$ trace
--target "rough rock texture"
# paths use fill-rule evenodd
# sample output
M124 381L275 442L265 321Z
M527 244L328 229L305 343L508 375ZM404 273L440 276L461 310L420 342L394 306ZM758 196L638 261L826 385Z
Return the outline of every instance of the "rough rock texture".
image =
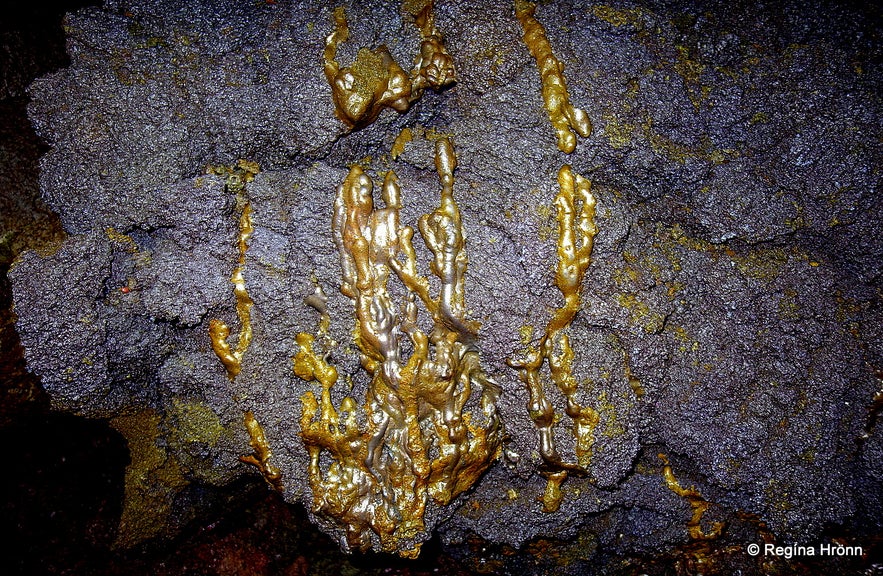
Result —
M342 344L330 358L362 391L367 383L352 347L352 306L340 292L339 260L329 230L334 191L354 161L376 176L392 167L402 181L403 221L410 224L439 204L431 138L450 134L459 159L454 185L468 240L467 304L482 326L479 343L484 367L504 390L498 405L515 456L496 463L474 490L431 521L451 543L473 534L513 546L547 536L592 540L567 566L577 571L599 558L665 549L688 541L689 504L666 486L656 452L666 453L683 488L694 484L711 506L705 520L727 520L736 545L749 513L783 541L818 542L825 527L840 526L860 534L879 533L883 510L882 426L876 425L883 361L881 161L883 157L879 13L828 7L704 4L542 4L536 11L567 77L572 104L586 110L596 129L569 156L559 152L540 95L540 78L510 4L437 2L436 22L458 67L459 83L443 93L429 92L403 116L386 110L374 124L350 134L336 117L319 61L332 10L293 3L117 1L71 14L66 22L71 66L31 85L30 119L51 148L41 161L41 190L71 236L48 258L27 252L10 270L20 335L30 363L59 409L112 420L134 450L120 542L129 543L160 533L177 496L190 481L221 484L254 471L236 459L251 452L241 414L252 409L265 431L289 501L311 503L306 452L298 434L302 394L312 386L292 374L295 334L316 329L319 314L302 302L318 282L328 295L332 337ZM507 361L543 330L561 295L554 286L556 173L564 162L594 182L599 233L582 294L585 306L569 329L581 401L601 414L589 476L565 480L560 510L543 513L535 428L526 411L527 391ZM236 201L219 176L204 175L205 165L233 164L239 157L257 161L263 170L246 188L256 226L244 264L255 332L239 377L231 382L211 348L207 323L217 317L238 330L230 276L238 258ZM338 56L349 63L358 47L385 44L405 68L417 55L417 31L396 5L368 2L346 7L352 35ZM560 393L548 392L562 420L554 428L560 451L572 455L574 442ZM415 134L396 161L388 153L403 127ZM430 253L415 239L424 274Z

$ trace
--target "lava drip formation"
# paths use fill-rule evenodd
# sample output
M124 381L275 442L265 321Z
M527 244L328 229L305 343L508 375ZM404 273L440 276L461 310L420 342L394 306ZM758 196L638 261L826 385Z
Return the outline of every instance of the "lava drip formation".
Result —
M569 154L575 149L577 134L585 138L591 134L592 125L585 111L574 107L570 102L566 82L563 74L564 64L555 57L543 27L534 16L536 5L524 0L515 0L515 12L524 32L524 41L537 64L542 82L542 94L545 107L557 136L559 150Z
M560 487L569 472L584 476L591 459L595 428L599 420L599 413L593 407L580 405L576 398L578 383L571 371L574 355L566 330L580 309L582 282L591 260L594 238L597 232L594 219L596 201L590 190L590 182L572 171L570 165L564 165L558 172L559 192L555 201L558 225L556 285L564 299L564 304L554 312L537 346L528 349L523 359L511 359L507 362L517 370L528 391L528 412L537 429L539 452L543 462L541 472L548 480L543 502L545 512L557 511L562 498ZM553 430L556 420L555 411L545 392L546 383L549 379L566 398L566 413L573 422L576 462L567 462L560 455L555 445ZM544 376L542 368L547 361L549 366L548 377Z
M239 224L238 246L239 258L231 278L234 287L237 315L240 322L240 330L236 347L232 348L229 342L230 329L221 319L212 319L209 324L209 333L214 351L225 368L231 381L241 372L242 359L252 340L251 309L254 303L246 288L245 278L246 254L254 228L251 216L252 210L246 194L246 186L260 170L256 163L240 159L237 164L231 167L225 166L209 167L208 171L220 175L226 175L226 190L234 194L241 209ZM251 411L244 413L244 423L249 435L253 454L240 457L240 461L255 466L270 486L279 491L283 488L281 470L270 462L272 453L263 429Z
M247 291L244 273L249 242L254 230L251 214L251 207L245 192L246 184L251 181L259 171L257 164L241 159L236 166L231 167L225 166L209 167L207 171L226 176L227 180L225 188L236 196L237 205L241 207L239 223L238 247L239 257L231 278L234 288L237 315L240 322L240 330L236 347L232 348L229 342L230 328L221 319L212 319L208 327L213 350L224 366L230 379L234 379L241 371L242 357L252 341L251 310L253 302Z
M441 284L438 297L431 297L429 279L418 274L412 227L400 224L401 190L395 173L387 172L382 188L383 208L374 207L372 180L355 165L339 188L334 204L332 230L341 260L343 281L340 291L354 303L356 322L355 341L370 381L362 410L349 395L335 408L331 391L338 378L337 370L326 362L327 351L316 351L316 337L303 332L297 336L299 350L293 360L295 373L304 380L319 382L320 392L307 391L302 398L301 436L310 456L309 477L314 499L313 511L345 530L345 548L364 550L372 548L415 558L428 535L423 521L428 506L443 506L474 484L501 451L502 431L495 403L500 391L482 369L476 339L479 323L467 319L464 280L468 261L459 209L453 197L455 158L451 142L444 138L436 143L436 165L442 186L440 207L419 219L419 230L433 257L429 267ZM387 285L392 277L398 278L407 293L403 302L395 303ZM419 327L418 308L421 304L433 323L428 333ZM469 400L481 409L479 415L464 408Z

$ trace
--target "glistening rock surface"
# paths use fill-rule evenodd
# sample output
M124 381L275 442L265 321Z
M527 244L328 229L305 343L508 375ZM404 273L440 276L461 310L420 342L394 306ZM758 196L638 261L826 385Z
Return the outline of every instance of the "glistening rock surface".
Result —
M236 459L251 452L241 414L250 409L264 428L289 501L312 502L299 426L302 394L313 387L291 370L298 332L315 332L319 315L302 301L319 283L328 296L336 367L352 377L356 399L368 385L352 343L353 306L339 291L341 276L330 225L333 197L350 164L359 161L374 177L394 168L402 184L402 221L411 225L439 205L431 139L450 134L459 157L454 188L467 238L466 298L471 317L482 323L478 345L484 368L503 390L497 403L514 456L497 462L470 493L426 519L452 542L473 534L517 546L537 536L587 536L595 545L573 562L666 549L688 539L689 504L666 486L656 452L666 453L682 486L695 485L710 504L706 520L730 520L730 538L739 531L738 513L754 514L783 540L818 541L825 526L841 526L865 535L881 530L881 430L872 407L883 367L881 295L881 86L879 17L842 8L716 4L598 5L564 2L539 6L536 14L565 70L572 103L586 111L596 129L569 154L560 153L540 96L540 78L510 4L438 2L435 19L458 69L458 84L441 93L428 92L403 115L387 110L370 126L350 134L336 117L320 63L325 36L332 28L330 8L216 1L199 3L115 2L68 16L69 67L32 84L31 120L52 149L42 160L41 189L71 235L53 256L26 253L11 270L18 327L29 361L59 409L112 420L133 450L120 542L130 543L161 533L177 496L191 481L221 484L254 471ZM582 292L583 308L569 328L580 401L600 413L589 475L565 479L559 511L544 512L535 427L526 409L527 391L507 361L540 335L561 297L554 284L556 173L565 162L593 182L599 231ZM222 177L204 174L205 165L232 165L240 157L258 162L263 170L246 188L255 226L244 268L255 335L232 382L210 346L208 322L217 317L238 330L230 276L236 264L238 208ZM370 2L347 7L351 36L337 56L350 63L358 47L386 44L398 62L410 67L419 43L417 31L396 5ZM573 455L574 442L562 395L548 391L560 419L553 429L560 452ZM396 161L388 153L405 126L414 134ZM430 254L416 238L417 259L426 275Z

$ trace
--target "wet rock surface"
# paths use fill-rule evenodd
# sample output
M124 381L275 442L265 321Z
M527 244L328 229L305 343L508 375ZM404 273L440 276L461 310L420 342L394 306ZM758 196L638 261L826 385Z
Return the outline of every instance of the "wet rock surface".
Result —
M883 367L881 292L881 71L879 14L836 7L693 4L655 6L558 3L538 6L537 14L565 71L572 103L587 111L595 132L570 154L560 153L540 96L540 78L510 4L436 4L436 22L458 69L458 84L441 93L428 92L403 116L387 109L372 125L350 134L335 115L320 58L332 21L330 8L215 2L198 3L116 2L70 14L66 24L71 65L32 84L29 118L51 149L41 160L40 189L70 235L53 255L23 254L10 271L18 326L30 370L40 376L54 408L110 421L133 450L119 542L130 545L164 532L177 497L192 481L222 486L255 471L236 458L251 452L242 414L251 409L265 431L289 501L313 505L300 433L301 396L312 387L291 370L298 332L316 332L319 314L303 302L319 283L329 298L330 336L340 344L329 357L361 397L368 384L353 345L353 305L340 293L340 260L331 235L331 205L349 164L359 161L377 181L391 168L402 182L402 221L411 225L438 206L438 182L432 160L433 137L449 134L459 156L454 187L467 239L466 297L471 317L482 322L478 344L484 368L503 390L497 404L508 435L506 453L471 491L426 521L450 546L468 550L474 538L512 548L555 538L581 543L573 553L526 570L585 569L597 561L697 545L687 528L693 506L665 483L658 453L667 454L681 487L695 486L709 504L701 527L725 520L720 542L740 547L766 530L784 542L822 542L836 525L863 538L881 532L881 431L873 405ZM557 512L543 512L544 479L525 387L507 361L539 337L562 297L555 285L555 175L565 162L594 183L598 235L582 291L583 307L569 328L579 400L600 413L588 476L566 478ZM257 161L263 170L245 187L255 226L244 265L255 334L232 381L212 349L207 326L214 317L239 330L230 276L236 265L238 207L228 179L206 172L206 165L232 165L239 157ZM416 29L394 4L347 6L351 35L338 56L348 63L358 47L385 44L403 66L412 64L418 44ZM575 443L563 396L549 384L547 393L560 417L553 429L559 452L572 456ZM389 155L395 139L406 126L415 135L395 160ZM418 262L427 275L430 252L415 238ZM684 559L712 552L683 548Z

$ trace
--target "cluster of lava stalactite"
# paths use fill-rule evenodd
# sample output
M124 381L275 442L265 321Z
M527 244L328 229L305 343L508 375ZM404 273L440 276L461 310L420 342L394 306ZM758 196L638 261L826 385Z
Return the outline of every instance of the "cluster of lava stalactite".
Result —
M477 345L479 324L467 318L464 280L467 264L463 227L453 192L456 158L449 139L436 141L436 166L441 184L440 207L419 219L419 231L433 257L429 265L441 288L433 297L428 278L418 274L412 227L400 223L401 189L394 172L387 173L382 186L383 208L374 207L373 181L355 165L338 190L333 209L333 235L342 262L342 291L354 304L356 321L355 341L370 382L362 405L349 395L335 405L331 394L339 372L327 362L329 322L321 289L308 301L323 313L318 335L299 333L294 364L295 375L320 387L302 396L301 437L310 455L309 478L314 500L314 512L344 529L346 548L394 551L407 556L415 556L426 537L424 518L428 506L446 504L473 484L500 452L503 435L495 403L500 391L481 367ZM593 200L589 182L564 165L558 173L559 192L555 201L558 228L556 284L565 302L555 310L539 342L509 364L517 369L529 392L528 412L537 429L542 471L548 480L543 510L556 511L561 501L560 486L569 473L584 475L590 462L598 412L577 402L577 382L570 369L574 356L566 330L581 307L582 282L591 259L595 229ZM353 129L372 123L385 107L405 112L428 88L439 89L457 81L454 64L435 25L432 0L423 0L409 10L422 38L419 53L411 73L404 72L385 46L359 50L353 65L342 67L337 61L338 46L350 37L344 8L334 10L334 29L325 41L324 68L339 118ZM577 134L587 138L592 128L585 112L570 104L561 62L554 56L542 25L534 17L535 5L516 0L514 13L524 29L524 40L541 73L543 100L562 152L573 152ZM233 380L239 373L251 338L250 310L253 304L244 285L245 255L253 229L250 206L245 202L240 214L239 261L232 278L240 329L237 346L229 345L230 328L218 319L210 321L212 347ZM257 467L271 486L282 489L280 470L270 462L272 453L262 428L250 410L244 417L254 453L241 459ZM556 448L553 429L558 419L546 394L549 381L564 395L576 442L574 458L564 459ZM387 287L393 278L400 282L406 295L403 302L396 302ZM417 324L420 305L433 323L427 332ZM472 398L480 413L465 409Z
M314 512L330 519L344 529L348 548L367 549L378 538L380 549L415 556L425 535L424 515L429 504L444 505L472 485L500 451L501 431L495 405L499 390L483 371L475 344L478 324L467 319L464 285L467 262L460 212L453 196L454 151L448 139L437 141L436 162L442 187L440 207L419 219L419 230L433 257L429 267L440 283L439 295L432 297L428 279L418 274L412 228L400 223L401 200L400 187L394 172L388 172L382 186L383 208L375 207L372 180L355 165L338 190L333 217L333 233L341 258L343 280L341 291L353 301L356 319L356 343L370 380L363 407L348 395L335 408L331 393L339 373L317 352L315 336L301 332L296 339L300 348L294 359L297 376L320 384L319 394L309 391L302 398L301 434L310 456L309 477L314 499ZM387 287L394 278L401 282L406 292L405 302L396 302ZM421 304L433 322L427 333L418 326L418 308ZM475 395L481 414L465 410L466 403ZM323 467L323 453L331 457Z

